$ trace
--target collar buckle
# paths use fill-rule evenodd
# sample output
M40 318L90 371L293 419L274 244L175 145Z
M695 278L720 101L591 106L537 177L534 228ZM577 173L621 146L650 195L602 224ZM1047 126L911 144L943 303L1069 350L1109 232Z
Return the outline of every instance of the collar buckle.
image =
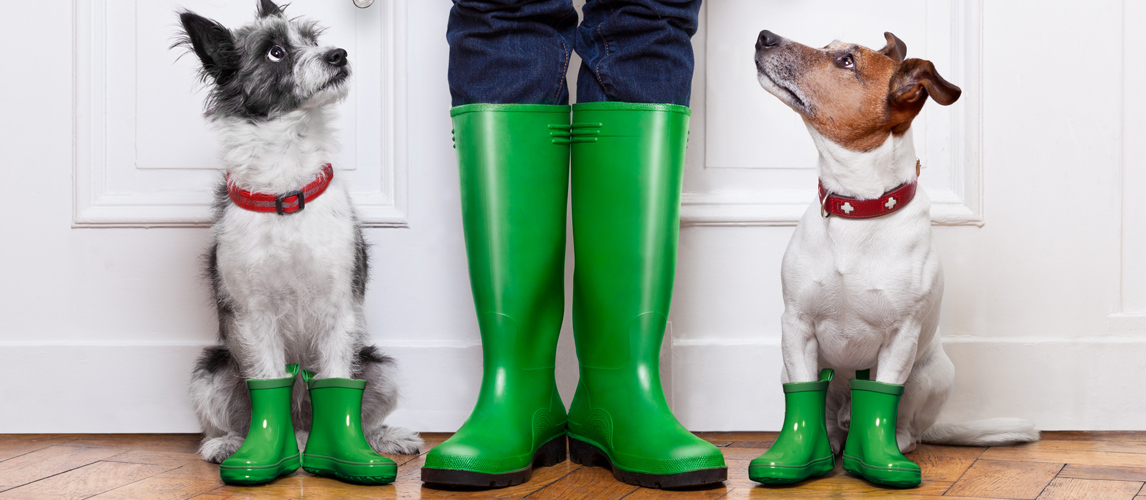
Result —
M276 212L280 215L287 215L296 213L302 211L305 207L305 196L302 190L294 190L275 196L275 206ZM297 206L294 210L289 212L285 211L283 206L284 200L291 197L295 197L297 200Z

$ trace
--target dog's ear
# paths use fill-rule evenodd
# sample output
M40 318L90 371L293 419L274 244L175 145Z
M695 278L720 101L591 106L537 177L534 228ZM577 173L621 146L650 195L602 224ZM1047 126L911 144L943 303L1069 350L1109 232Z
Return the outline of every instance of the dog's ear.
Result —
M280 16L283 14L282 9L271 0L260 0L258 8L258 16L262 18L270 16Z
M907 48L905 43L893 34L889 32L885 32L884 35L887 42L886 46L878 52L890 58L897 63L903 62L906 57L907 52Z
M889 99L893 105L903 107L921 106L929 94L938 104L946 106L955 102L961 96L961 89L940 76L931 61L920 59L908 59L903 62L891 81Z
M233 35L226 27L215 21L198 15L189 11L180 12L180 20L184 30L184 37L175 45L188 45L198 57L202 64L202 74L204 78L210 77L218 85L224 85L232 79L239 67L240 58L236 49Z

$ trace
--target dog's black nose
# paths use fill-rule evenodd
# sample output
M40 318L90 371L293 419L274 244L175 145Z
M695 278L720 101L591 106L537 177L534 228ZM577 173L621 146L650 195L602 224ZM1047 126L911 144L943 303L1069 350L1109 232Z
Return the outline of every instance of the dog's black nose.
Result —
M334 49L328 52L325 57L326 62L331 65L337 67L341 67L347 65L347 51L343 49L339 48L338 49Z
M757 50L773 48L779 45L782 39L783 38L768 30L764 30L760 32L756 45Z

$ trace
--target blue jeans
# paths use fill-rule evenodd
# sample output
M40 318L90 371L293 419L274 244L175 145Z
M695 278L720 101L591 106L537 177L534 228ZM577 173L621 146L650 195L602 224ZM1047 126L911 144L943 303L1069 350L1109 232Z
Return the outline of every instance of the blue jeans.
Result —
M577 102L617 101L621 102L689 104L694 64L691 37L696 31L701 0L588 0L583 9L584 21L577 27L577 14L570 0L454 0L446 33L450 48L449 83L454 106L475 103L569 104L569 93L565 77L574 47L583 60L577 82Z

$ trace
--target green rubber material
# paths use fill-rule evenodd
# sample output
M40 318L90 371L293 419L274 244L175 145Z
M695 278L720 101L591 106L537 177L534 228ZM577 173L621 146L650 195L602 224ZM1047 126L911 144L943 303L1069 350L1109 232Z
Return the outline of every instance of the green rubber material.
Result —
M572 204L575 255L573 325L581 375L569 413L569 437L603 451L613 468L632 473L657 475L679 487L669 476L709 469L721 469L719 474L700 474L708 484L726 478L726 465L719 449L686 430L668 409L660 379L659 358L668 316L675 273L683 166L688 133L689 110L681 105L610 103L574 104L572 131Z
M851 380L851 420L843 455L843 467L848 472L878 485L900 488L917 487L921 482L921 471L918 465L903 456L899 449L896 438L897 412L904 386L863 380Z
M255 485L268 483L279 477L291 474L299 468L301 461L291 418L291 401L293 384L299 369L298 364L290 364L284 369L290 376L278 379L248 379L247 384L251 402L251 421L248 433L239 449L220 464L220 476L224 483L234 485Z
M901 396L904 391L904 386L867 380L861 380L851 379L849 383L850 388L854 390L858 390L882 393L895 396Z
M312 411L311 427L305 450L302 454L303 468L310 473L353 483L374 485L391 483L396 479L397 466L394 461L375 452L366 440L362 427L362 399L366 380L338 378L314 379L315 373L305 369L302 373L310 394Z
M545 444L561 437L561 462L564 458L566 411L558 393L554 375L556 348L564 312L564 265L566 246L570 127L570 106L470 104L452 109L461 191L462 215L471 286L482 341L483 373L478 399L470 416L455 434L427 454L422 480L448 479L450 483L485 487L514 485L528 479L538 450Z
M781 432L769 450L749 463L749 479L766 484L789 484L824 475L831 471L834 466L834 458L827 435L825 406L827 391L834 372L830 369L822 369L819 382L783 383L785 398L785 418Z

